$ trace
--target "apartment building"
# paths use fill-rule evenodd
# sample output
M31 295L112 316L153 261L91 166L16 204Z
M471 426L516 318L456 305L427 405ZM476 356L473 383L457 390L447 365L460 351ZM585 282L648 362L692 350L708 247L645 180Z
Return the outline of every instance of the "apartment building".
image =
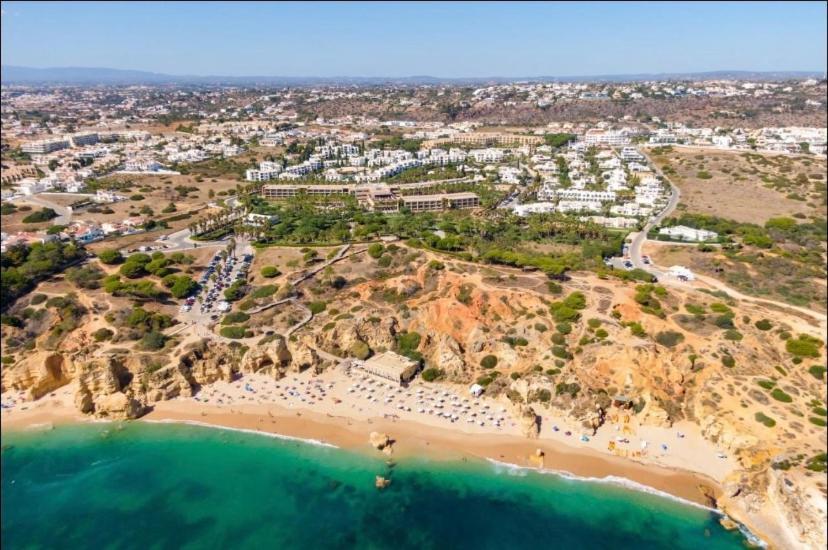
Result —
M592 191L580 189L570 189L560 189L554 190L555 197L563 201L592 201L601 203L602 202L614 202L616 199L616 193L613 191Z
M623 161L628 163L633 162L643 162L645 158L638 150L633 147L624 147L621 151L621 158Z
M99 142L99 136L97 132L79 132L66 137L70 140L73 147L79 147L87 145L93 145Z
M583 137L583 142L589 146L596 145L621 146L626 145L631 141L627 134L621 131L611 130L590 129L586 131Z
M458 193L449 193L426 195L421 195L403 196L401 199L402 205L407 208L412 212L441 211L448 209L466 209L480 207L479 198L476 194L469 192L462 192Z
M492 148L488 148L486 149L480 149L470 150L467 156L478 162L484 162L488 163L493 162L501 162L505 155L504 150Z
M70 144L68 140L60 138L61 139L47 139L28 142L21 147L22 152L32 154L45 154L64 149L69 148Z
M351 194L352 186L344 185L282 185L263 185L261 191L261 196L266 199L275 200L284 200L292 198L301 193L313 196L322 196L345 195Z

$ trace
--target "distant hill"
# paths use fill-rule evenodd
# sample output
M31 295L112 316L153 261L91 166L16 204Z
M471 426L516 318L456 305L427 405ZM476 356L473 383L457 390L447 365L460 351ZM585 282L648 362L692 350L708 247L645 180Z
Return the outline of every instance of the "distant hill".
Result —
M103 68L74 67L38 68L4 65L0 69L0 83L5 84L127 85L132 84L215 84L301 86L324 85L356 85L363 86L391 84L406 85L439 84L477 84L517 82L610 82L660 80L702 80L723 79L746 80L776 80L813 77L822 78L824 73L815 71L792 71L770 72L742 71L720 71L692 73L635 74L619 75L499 77L468 77L446 78L427 76L389 77L311 77L263 76L223 76L171 75L144 71Z

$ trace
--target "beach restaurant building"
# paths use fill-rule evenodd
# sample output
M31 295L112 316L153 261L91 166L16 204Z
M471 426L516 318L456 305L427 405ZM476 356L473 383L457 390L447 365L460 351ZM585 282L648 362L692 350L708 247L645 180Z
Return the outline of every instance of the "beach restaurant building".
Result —
M396 353L388 351L374 356L360 363L354 362L356 366L369 373L382 378L401 384L410 381L416 374L419 366L418 362Z

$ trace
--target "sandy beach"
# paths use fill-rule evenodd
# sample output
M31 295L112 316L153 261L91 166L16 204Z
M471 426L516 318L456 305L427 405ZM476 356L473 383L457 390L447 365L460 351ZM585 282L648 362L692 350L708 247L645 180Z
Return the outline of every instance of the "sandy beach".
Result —
M406 389L360 373L347 374L337 371L314 376L306 372L277 381L264 375L247 375L231 383L219 382L203 388L197 395L159 403L140 421L157 422L186 422L263 432L317 441L352 450L374 452L367 441L372 431L384 433L394 438L393 455L396 460L415 453L441 459L483 458L524 467L536 467L581 477L637 484L706 506L708 501L699 488L700 484L718 494L718 484L734 465L690 426L675 424L671 429L636 425L635 420L613 415L594 437L539 408L542 420L539 438L533 440L523 436L505 401L469 395L464 387L416 382ZM2 429L19 429L90 420L76 411L72 403L75 388L70 384L33 403L7 391L3 396ZM539 449L544 455L542 463L535 457Z

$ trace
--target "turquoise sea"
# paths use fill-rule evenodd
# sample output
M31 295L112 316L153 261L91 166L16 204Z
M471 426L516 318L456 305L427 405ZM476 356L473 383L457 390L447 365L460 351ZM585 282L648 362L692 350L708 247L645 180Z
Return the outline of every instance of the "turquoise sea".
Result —
M381 549L550 548L563 549L658 548L704 550L745 548L742 534L723 530L712 512L666 498L607 483L578 480L512 468L483 461L431 461L426 457L406 459L391 467L381 459L324 446L240 432L185 425L132 423L63 426L49 431L4 433L2 459L2 537L4 550L27 548L153 549L170 548ZM377 473L392 478L392 485L382 492L373 487Z

